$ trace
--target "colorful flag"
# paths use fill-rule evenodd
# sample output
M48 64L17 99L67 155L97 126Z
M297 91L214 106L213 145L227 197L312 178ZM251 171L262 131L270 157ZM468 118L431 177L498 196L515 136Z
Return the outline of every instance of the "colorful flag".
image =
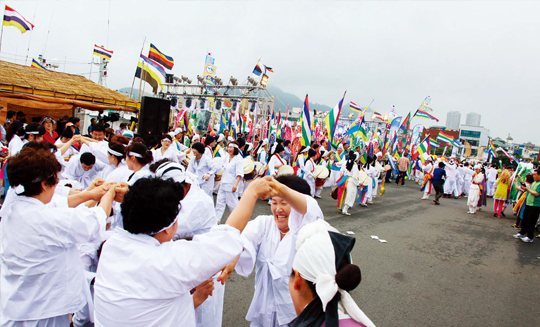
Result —
M425 119L434 120L438 122L439 122L439 119L438 119L432 115L425 111L419 110L417 110L414 116L415 117L423 118Z
M440 146L440 143L438 143L430 137L429 140L430 147L437 148Z
M358 105L351 101L350 100L349 109L350 109L357 112L363 113L363 111Z
M47 70L47 69L40 64L34 59L32 59L32 62L31 67L38 68L38 69Z
M27 20L21 15L16 11L10 7L6 5L5 7L3 23L4 26L13 26L19 29L21 33L26 33L24 32L33 30L34 25Z
M408 133L410 128L410 111L409 113L402 122L402 123L399 130L404 134Z
M262 64L261 64L258 62L255 67L252 73L257 76L261 76L262 72Z
M425 153L429 154L430 146L430 141L429 135L428 135L421 144L416 147L416 150L419 155L422 162L426 161L423 155Z
M331 143L333 141L335 129L337 125L341 111L344 99L346 92L345 92L342 98L336 105L327 115L324 120L324 124L328 137Z
M274 72L274 70L272 68L265 65L265 70L270 72Z
M375 119L379 119L383 121L384 121L384 117L379 113L375 111L374 112L373 116L372 114L372 119L375 120Z
M163 53L152 44L150 44L150 48L148 58L153 60L162 65L169 70L173 69L174 64L174 60L172 57L168 56Z
M104 48L97 45L95 45L94 48L93 54L104 58L110 60L113 54L113 51L107 50Z
M441 142L444 143L448 143L452 145L454 140L452 136L447 135L442 132L439 132L439 133L436 140Z
M301 141L301 145L308 146L310 146L311 142L312 135L311 128L310 114L308 100L308 96L307 94L304 102L302 114L301 119L301 132L302 136Z
M157 94L157 88L161 86L165 81L166 75L164 68L159 64L141 54L142 61L139 61L135 76L142 79L150 84L153 88L153 92Z
M489 142L489 149L492 153L495 157L496 155L496 149L491 139Z
M428 107L430 103L431 99L431 97L429 96L427 96L419 107L418 110L423 111L432 111L432 109Z

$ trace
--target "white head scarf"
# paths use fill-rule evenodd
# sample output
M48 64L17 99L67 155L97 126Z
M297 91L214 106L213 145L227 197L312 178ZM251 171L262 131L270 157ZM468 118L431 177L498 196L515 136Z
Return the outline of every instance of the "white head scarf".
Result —
M324 220L316 220L318 221L305 225L299 232L296 245L297 252L293 264L293 269L297 271L305 279L315 284L316 293L321 300L323 307L323 311L326 311L327 304L332 300L338 291L342 294L340 302L352 319L363 324L368 327L376 327L356 304L348 292L339 288L335 279L336 274L335 251L328 231L339 233L336 229L331 226Z

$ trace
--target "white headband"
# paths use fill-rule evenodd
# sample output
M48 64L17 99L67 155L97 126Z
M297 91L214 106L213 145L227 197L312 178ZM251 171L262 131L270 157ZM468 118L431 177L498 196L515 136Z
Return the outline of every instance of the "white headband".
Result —
M179 217L179 215L177 215L171 224L163 228L157 232L150 234L151 235L155 235L163 231L168 229L174 225L177 221Z
M31 134L38 135L39 133L39 131L28 131L24 132L27 134Z
M118 156L123 157L124 155L124 154L114 150L110 148L108 148L108 152L113 155L116 156Z
M144 156L138 153L134 152L131 152L131 150L128 154L128 155L133 156L140 158L144 158Z
M229 146L239 149L239 146L238 145L234 143L230 143Z

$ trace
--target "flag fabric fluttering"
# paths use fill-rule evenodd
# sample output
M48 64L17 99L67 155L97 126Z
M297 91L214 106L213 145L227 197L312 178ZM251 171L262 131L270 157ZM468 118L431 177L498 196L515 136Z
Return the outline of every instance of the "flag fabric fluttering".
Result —
M337 125L342 108L343 103L346 92L345 92L342 98L335 106L327 115L324 120L324 125L329 139L332 144L334 136L335 129Z
M311 144L311 139L312 137L310 116L308 99L308 95L306 95L306 96L303 107L301 119L301 145L308 146Z
M414 116L415 117L423 118L425 119L434 120L438 122L439 122L439 119L430 114L426 111L421 110L417 110Z
M150 43L150 48L148 58L153 60L158 63L162 65L169 70L173 69L174 63L174 59L171 57L166 55L159 50L155 45L151 44Z
M410 111L409 113L402 122L401 126L400 126L399 130L404 134L408 133L410 128Z
M354 111L361 113L363 113L363 111L358 105L351 101L350 100L349 108Z
M416 151L417 151L422 163L426 160L425 159L423 155L425 153L429 154L430 146L430 139L429 135L428 135L421 144L416 147Z
M509 160L517 162L516 158L515 158L509 154L506 150L501 147L499 147L495 150L495 154L497 151L501 151Z
M93 55L99 56L101 57L110 60L113 54L113 51L109 50L107 50L104 48L97 45L94 45Z
M263 72L262 67L260 66L264 66L258 62L255 67L252 73L257 76L261 76Z
M21 34L34 29L34 25L27 20L20 14L16 11L10 7L6 5L5 7L3 23L4 26L13 26L20 30Z
M272 72L273 74L274 70L270 67L265 65L265 70L269 72Z
M440 146L440 143L438 143L430 137L429 140L430 147L437 148Z
M489 142L489 148L493 155L493 156L497 156L496 153L496 149L491 139Z
M378 119L384 121L384 119L383 115L382 115L379 113L375 111L374 112L372 116L372 118L373 120Z
M431 99L431 97L429 96L427 96L419 107L418 110L423 111L433 111L433 109L428 107L430 103Z
M439 132L439 133L436 140L443 143L447 143L453 145L453 141L454 141L453 137L443 133L444 132Z
M31 67L36 68L43 70L48 70L44 67L34 59L32 59L32 62Z
M157 88L162 86L161 85L165 82L166 74L164 69L161 65L141 54L140 58L143 60L139 61L135 76L142 79L147 82L152 86L154 93L157 93Z

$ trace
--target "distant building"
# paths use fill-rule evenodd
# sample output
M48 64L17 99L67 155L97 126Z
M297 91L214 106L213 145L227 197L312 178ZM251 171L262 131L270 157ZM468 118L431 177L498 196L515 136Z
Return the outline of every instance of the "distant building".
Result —
M471 113L473 112L469 113L468 113L466 117L466 124L464 125L475 126L480 126L481 120L481 115L476 113Z
M450 130L459 130L460 128L461 114L459 111L451 111L447 113L446 128Z
M478 147L485 147L488 145L488 141L490 133L490 130L485 128L481 126L461 125L459 136L462 140L465 140L471 145L471 149L478 149Z

